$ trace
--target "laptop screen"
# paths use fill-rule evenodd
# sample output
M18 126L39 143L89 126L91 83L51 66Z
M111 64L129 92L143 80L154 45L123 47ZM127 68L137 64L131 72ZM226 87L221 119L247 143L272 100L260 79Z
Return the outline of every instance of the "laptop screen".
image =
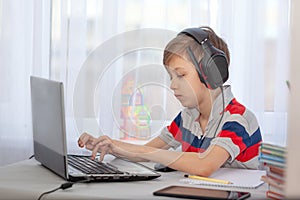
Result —
M36 159L45 166L57 174L65 178L68 178L66 167L66 144L65 127L63 84L59 82L54 81L31 76L30 82L31 88L31 95L32 117L33 132L34 146L34 154Z

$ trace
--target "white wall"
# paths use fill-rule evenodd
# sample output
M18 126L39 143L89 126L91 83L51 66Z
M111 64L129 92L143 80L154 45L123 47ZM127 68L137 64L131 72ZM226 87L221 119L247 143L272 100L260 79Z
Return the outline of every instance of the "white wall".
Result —
M288 118L288 139L287 148L288 152L287 165L287 174L286 193L287 197L296 199L300 197L300 148L300 125L299 121L300 109L300 65L299 67L300 61L299 51L300 43L300 11L300 0L291 0L291 30L290 41L291 45L290 54L291 58L290 71L290 98Z

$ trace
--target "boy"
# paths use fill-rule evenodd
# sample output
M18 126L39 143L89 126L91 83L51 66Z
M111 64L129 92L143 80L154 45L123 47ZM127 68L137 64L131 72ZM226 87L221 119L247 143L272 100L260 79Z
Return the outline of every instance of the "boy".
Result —
M215 33L211 28L207 27L186 29L178 34L174 39L169 42L164 51L164 57L163 61L170 76L171 80L171 84L170 88L174 91L175 96L185 108L179 113L170 126L164 128L159 136L144 145L140 145L130 144L109 138L108 136L102 136L95 138L87 133L83 133L78 140L78 146L92 150L92 159L96 157L97 152L101 152L100 157L101 161L107 153L112 154L118 157L124 157L133 161L151 161L160 163L174 169L201 176L209 176L219 168L224 166L229 167L256 169L258 168L258 149L262 139L259 126L253 113L236 101L231 91L231 87L222 85L228 80L228 68L230 57L226 43L220 38ZM175 147L182 146L182 152L167 150Z

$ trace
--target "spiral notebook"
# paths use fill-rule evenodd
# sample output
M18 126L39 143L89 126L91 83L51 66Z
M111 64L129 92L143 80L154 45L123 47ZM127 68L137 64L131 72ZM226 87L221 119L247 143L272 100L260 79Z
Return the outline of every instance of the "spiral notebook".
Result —
M261 176L266 175L266 171L262 170L237 169L235 168L221 168L218 170L213 174L208 178L210 178L229 181L233 183L232 184L228 184L218 183L200 180L188 178L184 178L180 180L181 183L185 183L190 184L205 186L211 188L217 188L222 187L227 188L231 190L235 188L238 189L254 189L258 187L264 183L261 179Z

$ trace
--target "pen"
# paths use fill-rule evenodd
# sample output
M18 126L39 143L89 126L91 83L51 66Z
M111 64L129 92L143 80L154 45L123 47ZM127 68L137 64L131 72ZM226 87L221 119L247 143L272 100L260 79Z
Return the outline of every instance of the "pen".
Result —
M191 175L185 174L184 177L194 179L206 181L211 182L226 184L233 184L233 183L229 181L216 179L203 177L194 175Z

